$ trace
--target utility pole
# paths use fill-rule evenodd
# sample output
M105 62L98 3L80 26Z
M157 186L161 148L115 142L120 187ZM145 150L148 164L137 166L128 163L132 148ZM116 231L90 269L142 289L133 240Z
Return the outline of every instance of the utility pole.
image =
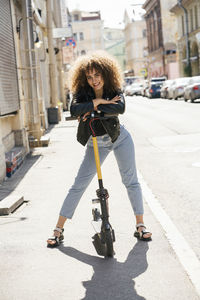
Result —
M57 89L56 70L56 64L54 48L53 41L53 24L52 9L51 0L46 0L46 4L47 22L47 30L48 44L49 62L49 66L50 86L50 101L52 109L57 107L58 96L57 95Z
M187 70L187 74L189 77L192 76L191 64L190 57L190 46L189 37L188 20L188 14L187 9L183 6L182 1L183 0L178 0L178 5L183 9L185 18L185 26L186 32L185 37L186 35L185 41L186 39L186 62Z

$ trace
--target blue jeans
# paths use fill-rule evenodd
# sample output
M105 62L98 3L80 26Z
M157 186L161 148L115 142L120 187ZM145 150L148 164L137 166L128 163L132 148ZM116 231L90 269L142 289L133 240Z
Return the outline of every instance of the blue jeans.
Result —
M128 131L121 125L120 128L120 134L117 140L113 144L108 134L101 136L97 137L100 159L101 165L109 153L113 150L115 155L123 183L126 187L131 204L135 215L143 215L143 202L141 189L140 185L138 181L135 160L135 156L134 145L131 137ZM96 173L96 167L93 148L92 137L90 137L87 146L84 158L82 162L77 175L75 179L74 183L70 189L64 201L59 215L71 219L78 204L84 192L92 180Z

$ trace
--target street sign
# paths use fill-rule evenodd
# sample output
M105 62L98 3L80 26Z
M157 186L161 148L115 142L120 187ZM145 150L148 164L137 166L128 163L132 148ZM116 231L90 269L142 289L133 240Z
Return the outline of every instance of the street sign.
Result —
M57 38L70 37L72 36L72 31L71 27L66 27L62 28L53 28L53 38Z
M145 78L147 75L147 69L146 68L142 68L141 70L140 68L140 75L144 76Z
M72 38L68 38L65 42L66 47L67 46L71 46L72 45L74 49L76 46L76 41Z

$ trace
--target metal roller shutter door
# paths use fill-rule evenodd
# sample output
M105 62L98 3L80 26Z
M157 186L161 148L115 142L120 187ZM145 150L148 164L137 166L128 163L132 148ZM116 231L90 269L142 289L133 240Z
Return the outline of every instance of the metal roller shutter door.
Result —
M18 85L16 63L15 48L14 41L12 24L11 15L10 0L0 0L0 115L5 115L17 111L19 108L19 100Z

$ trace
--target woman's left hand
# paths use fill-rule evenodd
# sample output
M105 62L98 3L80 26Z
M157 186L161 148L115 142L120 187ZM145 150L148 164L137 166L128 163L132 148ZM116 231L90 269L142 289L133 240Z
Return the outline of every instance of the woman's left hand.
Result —
M88 112L84 114L82 118L82 119L84 123L87 119L87 116L90 115L90 112Z

